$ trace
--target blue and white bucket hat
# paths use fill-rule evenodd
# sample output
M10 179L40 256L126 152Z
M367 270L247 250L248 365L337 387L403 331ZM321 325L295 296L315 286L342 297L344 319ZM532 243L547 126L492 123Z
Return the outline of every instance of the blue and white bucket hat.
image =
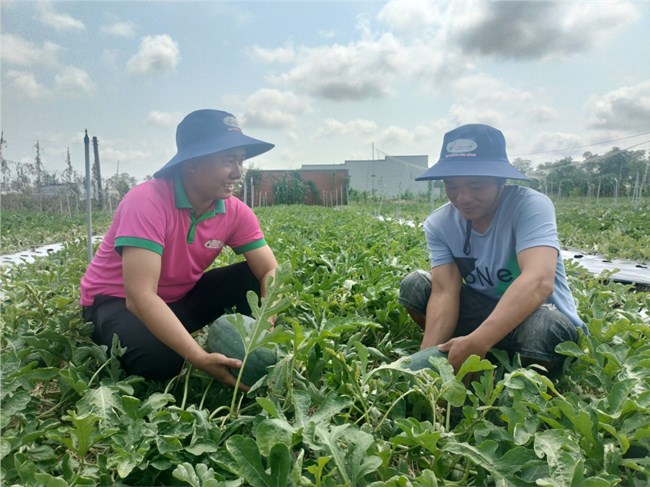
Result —
M506 152L506 145L503 133L499 130L487 125L479 124L467 124L459 127L445 134L439 160L425 172L415 179L419 181L441 179L458 176L477 176L496 177L509 179L530 180L523 174L509 162Z
M224 111L208 109L203 109L192 112L185 117L177 127L176 136L177 154L159 170L153 176L159 178L169 175L177 166L186 161L211 155L231 149L244 148L247 160L268 151L275 145L244 135L235 116L230 113Z

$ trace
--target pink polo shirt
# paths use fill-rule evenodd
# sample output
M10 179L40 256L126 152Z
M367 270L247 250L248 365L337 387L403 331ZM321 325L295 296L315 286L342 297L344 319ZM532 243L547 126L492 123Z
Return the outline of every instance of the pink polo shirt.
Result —
M161 254L161 273L158 285L158 294L164 301L169 303L177 301L190 291L226 245L240 254L266 245L258 220L250 208L235 197L215 201L214 207L200 217L196 218L180 180L175 179L152 179L133 188L123 199L117 209L110 227L81 281L81 306L90 306L97 295L125 297L122 269L121 249L126 246L139 247Z

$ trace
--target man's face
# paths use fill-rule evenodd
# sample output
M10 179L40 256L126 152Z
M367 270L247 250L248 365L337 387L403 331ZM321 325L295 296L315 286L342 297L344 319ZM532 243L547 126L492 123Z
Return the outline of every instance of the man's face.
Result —
M241 178L243 174L243 163L245 159L245 149L234 149L218 153L195 162L192 166L193 169L190 180L191 190L203 200L225 199L232 196L238 182Z
M461 214L467 220L471 220L474 224L483 225L481 224L489 225L498 205L499 196L502 185L501 180L492 177L459 176L444 179L445 190L448 198L451 203Z

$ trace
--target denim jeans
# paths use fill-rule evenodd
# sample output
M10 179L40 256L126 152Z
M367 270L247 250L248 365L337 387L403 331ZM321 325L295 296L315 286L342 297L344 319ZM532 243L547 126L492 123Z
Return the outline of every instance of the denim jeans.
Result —
M578 341L578 331L568 317L553 307L546 305L542 305L497 344L493 348L505 350L510 353L519 353L522 358L537 362L554 362L561 358L554 350L559 343L566 341ZM469 334L481 325L484 320L491 314L498 302L464 285L461 287L459 317L454 336L464 336ZM401 282L398 302L408 309L425 316L427 304L431 293L431 272L419 270L407 275Z

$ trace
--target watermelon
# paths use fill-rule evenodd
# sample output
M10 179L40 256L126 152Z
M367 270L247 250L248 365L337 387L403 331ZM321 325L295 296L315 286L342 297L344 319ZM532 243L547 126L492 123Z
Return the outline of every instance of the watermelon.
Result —
M437 346L433 346L419 351L415 353L410 356L410 362L405 366L411 370L415 371L426 368L431 368L431 364L429 362L429 357L442 357L447 358L448 354L439 350Z
M215 352L243 361L245 349L240 333L230 321L234 315L223 315L209 325L207 348L209 352ZM246 385L251 386L267 374L267 367L276 364L277 356L275 349L260 347L250 352L243 370L241 381ZM243 320L248 332L252 334L252 328L256 322L253 318L243 315L239 315ZM240 369L230 368L231 375L238 377Z

